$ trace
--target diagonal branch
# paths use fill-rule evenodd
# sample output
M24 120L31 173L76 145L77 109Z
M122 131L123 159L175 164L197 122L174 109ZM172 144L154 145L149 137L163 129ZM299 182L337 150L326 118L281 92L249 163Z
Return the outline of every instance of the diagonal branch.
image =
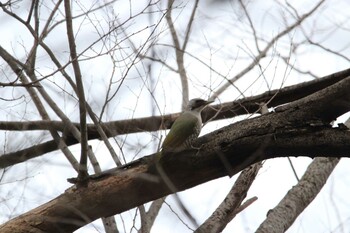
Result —
M286 195L275 208L269 211L265 220L264 220L256 231L256 233L272 233L285 232L292 225L295 220L314 199L321 190L334 169L340 160L340 158L315 158L301 179Z
M16 75L18 76L22 83L28 84L29 82L22 69L24 69L33 77L33 73L31 68L28 68L27 64L25 65L19 62L4 49L0 45L0 55L7 63L11 68ZM78 168L78 164L72 153L70 151L63 140L56 131L51 128L47 130L49 130L53 138L53 142L55 150L60 149L66 157L68 161L72 164L72 166L76 171ZM44 107L42 102L38 96L37 92L29 86L27 86L26 89L30 95L37 109L41 116L45 121L50 119ZM15 159L17 161L23 161L27 160L26 157L20 156L16 156ZM11 163L9 164L7 159L11 160L15 157L4 157L4 165L7 164L11 165ZM32 51L35 51L37 47L36 46L37 44L35 43ZM38 150L35 151L38 152Z
M261 94L230 102L223 103L218 105L213 105L209 108L203 110L203 116L205 122L207 119L218 120L246 114L255 113L259 112L259 103L267 103L269 108L285 104L307 96L321 90L350 76L350 68L342 71L328 75L318 79L286 87L281 89L272 90ZM132 133L156 131L160 129L168 129L180 113L174 113L161 116L155 116L125 120L113 121L101 123L101 125L106 132L108 137ZM14 131L33 130L48 130L51 128L61 132L66 132L66 125L60 121L29 121L25 122L15 121L17 122L0 121L0 130L10 130ZM89 139L98 139L99 136L93 124L87 124L89 135ZM75 127L79 128L79 123L73 123ZM218 115L216 111L220 111ZM216 115L214 119L212 117Z
M223 119L237 116L243 114L258 112L260 107L258 103L268 103L268 107L275 107L307 96L313 93L315 93L344 79L350 75L350 68L324 77L319 79L287 87L277 90L266 92L260 95L255 96L231 102L225 103L205 109L202 116L205 122L209 119L214 120ZM117 121L113 121L101 124L102 131L106 131L106 137L112 137L118 135L138 132L153 131L169 128L179 114L170 114L172 115L156 116L136 119ZM0 156L0 168L2 168L19 163L52 151L57 149L53 141L49 141L42 144L33 146L20 151L6 154ZM56 131L67 132L67 125L62 122L54 121L34 121L32 122L0 122L0 129L5 130L46 130L55 129ZM89 140L100 138L100 134L93 124L88 124L88 128ZM74 137L67 135L65 142L68 146L79 143ZM79 123L74 123L75 127L79 128ZM333 105L324 105L328 107ZM215 119L211 119L214 115Z
M197 11L198 6L199 2L199 0L196 0L194 4L190 18L187 25L185 36L182 48L180 49L183 51L185 51L189 40L189 35L190 37L192 27L194 22L194 18Z
M80 128L81 140L80 139L81 149L81 154L79 172L78 176L82 181L86 179L88 175L87 170L87 161L88 145L88 141L86 121L86 104L84 90L80 68L77 55L74 35L73 28L72 16L70 6L70 0L66 0L64 1L66 20L66 26L71 59L72 59L72 64L75 76L76 84L77 87L76 90L79 101Z
M187 105L189 99L189 95L188 78L186 72L186 70L184 64L184 53L181 47L178 36L176 32L176 30L174 26L174 23L171 16L172 12L172 8L173 6L174 0L168 0L168 11L165 17L169 27L170 33L171 34L175 49L176 61L178 68L177 72L179 73L182 86L182 110L183 108L184 110Z
M245 121L244 125L236 124L232 125L231 129L226 128L226 137L217 138L214 134L205 137L207 142L203 145L204 149L199 152L195 150L189 150L174 154L165 154L159 162L178 190L181 191L197 185L229 174L233 175L253 163L277 156L281 157L296 156L322 156L331 155L335 157L344 156L349 156L348 152L350 148L350 134L348 130L322 127L309 127L290 130L281 126L281 130L276 136L276 140L266 140L271 138L271 134L267 133L270 129L269 125L260 126L259 130L254 130L263 117L273 121L273 113L256 119L256 123ZM10 227L14 225L22 227L27 230L35 228L47 232L54 232L57 226L61 231L70 232L102 216L109 216L120 213L171 193L166 183L162 182L162 178L158 173L154 161L157 155L151 155L140 159L124 166L99 175L93 175L87 188L77 190L75 185L56 198L49 202L0 226L2 233L12 232ZM235 137L233 133L241 130L245 134L251 131L251 136L247 138ZM225 162L229 162L231 168L229 172L219 158L225 158ZM218 151L217 145L221 145L222 150ZM260 147L264 143L264 148Z
M72 231L100 217L117 214L145 203L172 193L167 184L163 180L157 169L160 165L179 192L202 183L227 175L231 176L251 165L260 161L277 157L301 156L316 157L331 156L335 158L340 157L349 157L350 143L350 133L346 127L333 128L328 124L330 120L350 110L350 95L348 91L350 87L350 77L317 93L296 101L274 113L270 113L254 118L235 123L217 130L196 140L195 147L201 146L200 151L192 149L173 154L164 153L160 159L156 154L147 156L118 168L109 170L103 173L91 176L88 188L78 189L74 186L55 199L1 226L2 232L11 232L11 225L22 226L27 229L39 228L43 231L52 232L52 227L58 227L63 231ZM335 107L335 111L329 111L329 106ZM109 198L114 195L120 198ZM315 97L323 97L316 101ZM316 120L322 124L314 124ZM88 203L96 203L93 207ZM74 182L74 178L69 180Z
M326 0L321 0L307 13L301 16L298 20L281 32L271 39L264 49L260 51L258 55L254 57L254 61L249 65L232 78L226 83L223 85L217 90L215 92L212 96L211 99L215 99L216 98L220 95L229 87L236 81L242 77L256 66L260 61L263 58L267 55L267 53L273 46L278 40L293 30L303 22L317 10L325 1Z
M210 233L222 232L226 226L236 215L242 203L245 198L250 187L255 179L258 172L262 166L262 163L257 163L243 170L241 174L238 177L233 186L224 200L217 208L207 220L198 228L193 233L199 233L212 232Z

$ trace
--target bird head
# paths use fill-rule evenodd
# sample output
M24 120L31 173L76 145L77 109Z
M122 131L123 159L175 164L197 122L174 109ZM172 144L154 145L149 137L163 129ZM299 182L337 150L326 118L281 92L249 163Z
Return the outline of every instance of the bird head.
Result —
M209 100L208 101L198 98L194 98L196 99L191 99L188 104L187 106L187 110L200 112L209 104L215 101Z

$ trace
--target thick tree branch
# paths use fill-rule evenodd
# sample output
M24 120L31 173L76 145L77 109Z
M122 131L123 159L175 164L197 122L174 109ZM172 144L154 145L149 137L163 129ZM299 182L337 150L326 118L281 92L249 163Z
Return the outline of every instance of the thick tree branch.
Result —
M350 131L338 128L308 126L293 130L281 127L280 133L270 133L269 125L261 125L262 118L271 118L273 114L254 119L260 126L258 130L253 129L257 126L253 121L246 121L232 125L231 128L226 128L226 135L217 139L214 133L203 137L196 142L207 141L204 145L205 150L198 151L192 150L181 152L177 154L165 154L159 162L179 192L205 182L227 175L231 176L253 163L278 156L285 157L292 155L299 156L349 156L350 142ZM125 166L97 175L92 176L87 188L76 189L75 186L53 200L35 209L8 222L0 227L1 232L11 232L14 226L20 226L27 230L35 228L48 232L72 231L100 217L114 215L169 194L170 190L158 174L154 161L155 155L144 157ZM237 131L250 132L251 137L232 136Z
M307 97L294 102L276 112L232 124L199 138L194 146L201 146L200 151L194 150L185 151L175 154L164 154L158 162L178 192L202 183L227 175L231 176L252 164L260 161L277 157L299 156L320 157L330 156L337 157L349 157L350 143L350 133L347 127L332 128L328 122L350 110L350 91L350 77ZM91 176L89 187L77 189L73 187L52 201L12 220L0 227L2 232L11 232L13 225L22 226L27 229L38 228L47 232L72 231L98 218L113 215L172 193L160 175L155 162L156 155L144 157L120 168L110 170L100 174ZM327 111L331 103L333 111Z
M279 89L268 91L262 94L217 105L213 105L203 110L202 118L203 116L204 120L219 120L245 114L256 113L259 111L259 103L263 102L267 103L268 107L276 107L299 99L321 90L350 76L350 69L345 70L328 75L321 78L299 84L294 85ZM155 116L125 120L113 121L102 123L102 125L108 137L132 133L156 131L160 129L165 129L169 128L180 113L176 113L159 116ZM6 122L0 121L0 130L7 130L19 131L28 130L45 130L54 129L62 132L66 131L67 127L62 121L46 121ZM98 139L99 135L94 124L87 124L88 129L89 139ZM73 123L75 127L79 128L79 123Z
M213 106L204 110L202 116L204 121L228 118L243 114L258 112L260 107L258 104L262 102L267 103L268 107L274 107L294 101L307 96L313 93L317 92L350 76L350 68L342 71L329 75L319 79L283 88L279 90L270 91L259 95L219 105ZM129 120L113 121L101 124L102 127L108 137L137 132L152 131L169 128L180 113L173 114L134 119ZM10 153L0 156L0 168L16 164L52 151L56 150L54 141L50 141L19 151ZM67 125L62 122L56 121L33 121L31 122L0 122L0 129L5 130L48 130L52 129L63 132L67 132ZM88 124L88 136L89 140L95 139L99 139L100 135L94 124ZM67 135L65 142L69 146L78 143L76 139ZM327 112L334 105L325 105ZM79 128L79 123L74 123L75 127Z

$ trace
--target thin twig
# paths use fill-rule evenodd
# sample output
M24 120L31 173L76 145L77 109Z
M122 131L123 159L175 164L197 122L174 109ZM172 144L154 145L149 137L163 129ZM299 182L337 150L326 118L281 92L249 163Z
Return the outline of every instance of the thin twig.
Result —
M287 34L298 26L305 20L315 12L325 1L326 0L322 0L316 4L309 12L303 15L295 22L286 28L269 41L263 50L261 50L255 58L249 65L236 75L223 85L217 90L214 93L210 98L211 99L215 99L220 95L233 83L242 77L255 67L259 63L261 59L265 57L272 46L281 38Z
M80 142L81 146L81 154L79 171L78 178L83 182L88 178L87 165L88 141L87 133L86 118L86 104L84 90L80 68L77 58L77 55L74 35L73 28L72 15L70 7L70 0L66 0L64 1L66 20L66 25L68 41L69 46L70 50L70 54L72 61L73 68L75 76L77 89L76 89L79 102L80 126L80 130L81 138Z
M171 14L172 14L172 9L174 1L175 0L168 0L168 11L166 15L166 20L168 24L171 34L175 49L176 60L178 68L178 72L180 76L180 79L182 87L182 109L185 109L189 100L189 93L188 78L186 72L186 70L184 64L184 54L181 46L179 40L178 36L175 29ZM188 42L184 42L185 45Z

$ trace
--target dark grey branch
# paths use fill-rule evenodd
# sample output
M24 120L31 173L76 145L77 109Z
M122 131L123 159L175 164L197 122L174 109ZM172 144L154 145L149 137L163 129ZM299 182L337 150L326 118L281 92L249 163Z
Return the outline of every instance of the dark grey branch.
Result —
M72 231L98 218L117 214L145 203L167 195L172 192L157 171L162 166L162 174L166 174L178 192L205 182L227 175L232 176L250 165L260 161L277 157L299 156L318 157L350 157L350 133L347 127L331 128L330 120L350 110L350 77L349 77L322 90L278 109L278 111L232 124L199 138L194 146L201 146L200 150L189 150L174 154L163 153L161 159L155 155L147 156L116 169L109 170L101 174L90 176L89 187L78 189L74 186L63 194L49 202L0 226L1 232L12 232L12 225L23 226L26 230L34 228L47 232L66 231ZM334 111L329 111L330 105Z
M206 142L200 151L190 150L174 154L164 154L159 163L179 192L205 182L227 175L231 176L252 164L259 161L276 157L299 156L307 156L311 157L320 156L349 156L350 144L350 132L344 128L334 128L323 126L306 126L293 129L280 126L279 132L271 132L270 125L262 124L280 113L274 113L259 117L250 121L243 121L232 125L225 129L225 134L221 129L213 133L200 138L197 142ZM90 178L89 187L77 189L74 186L61 195L49 202L0 226L2 233L11 232L11 224L23 226L27 229L38 228L47 232L56 232L58 226L61 231L70 232L98 218L117 214L172 193L158 173L154 155L144 157L120 168L108 171L100 175L95 175ZM249 138L241 136L250 134ZM242 134L235 133L243 130ZM221 135L218 139L215 135Z
M335 102L329 101L328 98L338 98L337 103L341 105L349 103L339 95L347 95L348 89L344 89L341 84L336 87L344 91L337 92L338 97L326 95L330 90L320 91L340 82L350 75L350 68L324 77L319 79L291 86L277 90L266 92L260 95L255 96L235 101L213 106L204 110L203 115L204 122L209 119L214 120L229 118L244 114L258 112L260 107L259 103L268 103L268 107L274 107L300 99L314 93L321 92L310 101L311 105L306 103L303 115L310 113L310 118L317 117L312 115L314 111L308 108L312 106L314 101L319 102L318 97L323 98L324 106L320 105L323 110L323 114L333 114L327 118L333 118L333 119L350 110L346 107L339 113L336 109ZM180 113L161 116L155 116L128 120L114 121L101 124L108 137L124 134L148 131L153 131L170 128L173 122ZM53 141L49 141L23 150L6 154L0 156L0 168L2 168L19 163L46 153L51 152L57 149ZM63 132L67 131L66 125L58 121L34 121L30 122L0 122L0 129L5 130L45 130L52 129ZM99 139L99 134L94 124L88 124L88 132L89 140L95 139ZM73 137L66 134L66 144L69 146L79 142ZM79 123L74 123L75 127L79 128ZM285 117L290 117L287 113ZM299 117L292 115L296 119ZM312 124L316 122L308 122Z

